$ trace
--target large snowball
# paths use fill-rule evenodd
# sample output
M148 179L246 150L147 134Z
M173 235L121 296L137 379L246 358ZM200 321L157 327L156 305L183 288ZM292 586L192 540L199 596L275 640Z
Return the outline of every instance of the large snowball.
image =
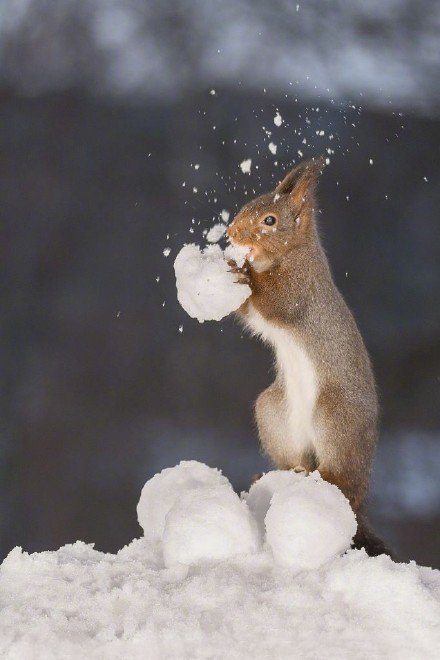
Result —
M283 489L296 483L306 476L302 473L296 473L290 470L274 470L265 474L257 481L252 485L248 493L243 493L243 498L247 503L258 524L261 533L264 535L265 527L265 519L273 495Z
M229 271L228 259L244 262L243 251L236 248L228 248L224 253L217 244L206 247L202 252L196 244L190 244L183 247L178 254L174 263L178 300L182 307L192 318L196 318L201 323L207 320L214 320L218 321L239 308L250 295L252 290L245 284L238 284L236 276Z
M172 468L168 468L157 474L145 484L142 490L139 502L137 506L137 514L139 523L143 529L145 538L149 540L161 540L166 516L175 503L181 498L184 493L206 487L222 485L226 486L233 492L228 479L222 475L220 471L195 461L183 461L178 465Z
M257 526L246 504L229 488L222 485L215 488L203 488L198 491L184 493L170 510L166 517L163 539L163 554L165 566L169 567L178 563L191 564L203 561L222 560L238 554L254 553L259 549L260 539Z
M344 552L349 548L357 526L355 516L348 501L339 489L313 474L274 494L265 519L267 544L272 550L275 561L282 565L295 567L299 570L317 568L332 558Z

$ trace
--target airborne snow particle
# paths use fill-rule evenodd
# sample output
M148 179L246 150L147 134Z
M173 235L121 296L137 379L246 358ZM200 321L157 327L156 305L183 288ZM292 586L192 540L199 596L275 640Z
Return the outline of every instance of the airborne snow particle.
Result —
M195 170L198 170L200 168L200 164L195 164L194 167Z
M251 167L252 163L252 159L248 158L250 159L243 160L240 164L240 167L243 173L247 173L250 174Z
M373 165L373 160L371 157L369 160L369 164L372 165Z
M210 91L210 95L214 96L215 94L216 96L216 91L215 89L211 89Z
M193 193L197 193L198 191L197 187L193 187Z
M183 325L180 325L178 329L179 331L179 333L183 333Z
M171 248L167 247L165 249L164 247L163 254L166 258L167 257L169 256L171 252Z
M271 141L268 145L269 151L274 155L276 154L277 150L277 145L272 142Z
M230 213L225 209L223 209L220 214L221 218L224 223L226 223L229 221Z
M283 119L279 112L278 110L273 120L275 125L279 127L283 123Z
M213 225L207 233L206 237L209 243L217 243L223 236L226 230L226 225L222 223L218 223Z

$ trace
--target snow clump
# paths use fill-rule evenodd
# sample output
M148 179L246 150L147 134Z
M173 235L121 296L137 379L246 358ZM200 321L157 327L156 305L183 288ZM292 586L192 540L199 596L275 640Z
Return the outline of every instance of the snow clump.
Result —
M242 266L245 260L246 248L230 246L224 251L216 244L208 246L203 251L195 244L184 245L177 256L174 263L178 301L189 316L196 319L201 323L208 320L214 320L218 321L239 308L251 294L251 288L246 284L238 284L235 273L229 272L228 260L235 260L238 266Z
M211 227L207 233L206 237L208 242L212 243L216 243L224 236L226 229L226 225L222 223L216 223Z
M252 159L249 159L251 158L243 160L240 164L240 168L243 174L250 174L251 171Z
M189 565L203 561L218 561L242 554L252 554L258 551L260 542L257 526L245 502L240 500L230 486L220 485L214 488L201 487L183 494L171 509L166 517L163 538L163 555L165 566L170 567L179 563Z
M151 541L161 541L164 532L166 516L178 500L187 492L193 492L201 488L212 488L220 486L227 486L231 488L229 480L218 470L196 461L182 461L177 466L165 469L151 478L143 487L137 509L138 521L144 532L144 537Z
M265 520L267 545L271 548L275 560L278 564L292 567L298 570L306 570L315 569L349 549L357 527L356 519L348 501L337 487L323 480L317 472L307 477L298 479L295 483L274 493Z
M273 120L275 125L278 127L283 123L283 119L279 112L277 111L275 115Z
M265 518L270 506L273 495L277 492L295 484L305 477L305 473L296 473L291 470L275 470L266 473L252 485L248 493L243 493L242 497L246 502L250 510L255 518L260 530L261 534L264 535L265 529Z

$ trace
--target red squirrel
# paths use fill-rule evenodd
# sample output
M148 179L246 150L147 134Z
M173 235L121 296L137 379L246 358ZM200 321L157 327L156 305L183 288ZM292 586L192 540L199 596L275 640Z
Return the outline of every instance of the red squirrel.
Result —
M231 270L237 274L238 282L250 284L252 294L237 312L250 331L273 347L276 357L276 377L274 382L257 397L255 415L262 448L277 468L308 472L317 469L325 480L338 486L348 499L358 519L358 531L354 540L355 547L364 547L371 556L389 552L381 540L369 529L363 510L378 433L378 399L370 359L355 321L333 280L329 265L318 235L316 219L316 185L325 163L322 157L301 163L292 169L274 190L246 203L226 230L231 243L248 248L245 264L241 269L230 261Z

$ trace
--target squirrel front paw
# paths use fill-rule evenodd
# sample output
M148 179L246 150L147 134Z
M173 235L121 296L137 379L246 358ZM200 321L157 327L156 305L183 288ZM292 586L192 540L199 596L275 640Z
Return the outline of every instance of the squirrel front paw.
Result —
M227 262L230 267L229 271L236 275L237 275L237 279L236 283L241 284L246 284L250 286L251 284L250 272L248 264L245 262L240 268L235 261L231 259Z

